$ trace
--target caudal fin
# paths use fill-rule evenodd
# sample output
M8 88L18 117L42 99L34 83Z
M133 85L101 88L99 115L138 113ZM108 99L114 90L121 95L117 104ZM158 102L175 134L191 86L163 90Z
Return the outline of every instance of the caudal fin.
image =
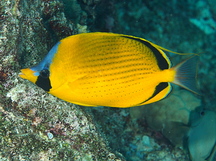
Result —
M174 68L176 72L175 80L171 83L174 83L180 86L185 88L186 89L195 93L199 94L199 89L198 91L196 84L197 86L196 79L197 65L197 61L198 57L197 56L193 56L193 57L187 59L182 62L176 66Z

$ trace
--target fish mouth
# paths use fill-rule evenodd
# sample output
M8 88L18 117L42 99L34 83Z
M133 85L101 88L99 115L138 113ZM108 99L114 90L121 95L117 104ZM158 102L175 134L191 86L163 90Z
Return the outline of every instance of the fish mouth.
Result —
M20 77L24 79L27 79L27 77L23 71L25 69L22 69L18 75Z
M26 79L34 83L37 81L37 76L36 76L33 74L37 71L33 71L31 68L24 68L26 69L21 69L20 74L19 72L19 77L24 78L22 79Z

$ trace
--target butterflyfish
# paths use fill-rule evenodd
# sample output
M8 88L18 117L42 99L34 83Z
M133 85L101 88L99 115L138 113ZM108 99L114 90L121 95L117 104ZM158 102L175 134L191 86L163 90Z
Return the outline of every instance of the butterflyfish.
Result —
M198 92L195 84L196 68L196 62L197 56L194 56L182 62L175 67L171 67L171 63L168 57L162 50L171 51L142 38L127 35L110 33L97 32L95 33L84 33L70 36L61 40L53 47L42 61L37 65L30 68L22 69L19 76L32 82L49 93L63 100L73 103L86 106L104 106L124 108L143 105L155 102L164 98L170 93L171 89L170 83L176 84L196 93Z

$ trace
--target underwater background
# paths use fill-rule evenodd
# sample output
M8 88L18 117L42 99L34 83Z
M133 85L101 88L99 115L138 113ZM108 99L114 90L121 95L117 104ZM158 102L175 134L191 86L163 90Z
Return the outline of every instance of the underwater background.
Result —
M215 113L216 107L216 56L215 52L216 46L216 0L105 0L0 0L0 7L0 129L0 160L42 160L107 161L153 161L157 160L164 161L201 161L207 159L211 161L215 161L216 121ZM199 96L174 85L171 94L164 100L148 105L126 109L103 107L84 107L65 102L45 92L31 83L18 77L20 69L35 65L44 57L53 45L61 39L74 34L98 31L120 33L144 38L166 48L179 52L200 54L198 63L197 82L200 92ZM189 57L168 53L166 52L174 65ZM208 128L213 130L207 132Z

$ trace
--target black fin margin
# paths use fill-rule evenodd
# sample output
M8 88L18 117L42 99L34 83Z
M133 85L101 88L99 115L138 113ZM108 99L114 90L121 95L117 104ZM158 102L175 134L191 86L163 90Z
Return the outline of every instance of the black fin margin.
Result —
M151 97L150 97L146 100L138 104L141 105L146 102L153 98L154 97L163 90L167 87L168 87L169 83L165 82L160 82L162 83L159 83L156 87L154 92Z
M140 42L149 48L154 54L156 58L157 62L158 65L161 70L168 69L169 67L169 65L167 61L158 49L153 46L152 45L152 44L142 39L140 39L135 37L125 36L121 36L123 37L135 40Z

